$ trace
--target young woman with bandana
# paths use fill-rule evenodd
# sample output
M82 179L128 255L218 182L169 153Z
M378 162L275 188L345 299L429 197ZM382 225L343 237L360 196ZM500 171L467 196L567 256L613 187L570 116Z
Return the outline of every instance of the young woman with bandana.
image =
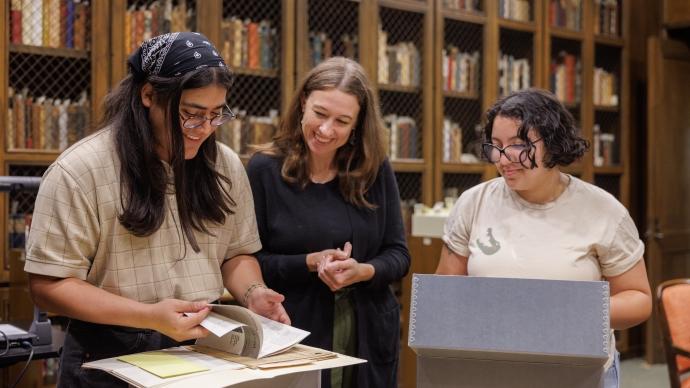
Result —
M147 40L129 59L130 74L106 97L104 119L98 131L63 152L45 173L37 198L31 232L27 245L25 270L29 273L30 290L35 303L42 308L71 318L61 356L58 386L67 387L128 385L100 371L81 369L81 363L119 355L174 346L180 342L209 335L199 324L210 312L206 304L219 298L225 286L240 302L260 314L289 324L289 319L282 306L283 296L265 287L254 253L261 249L250 187L242 164L234 152L214 140L215 128L233 117L226 103L232 74L207 38L197 33L170 33Z
M597 187L561 171L562 167L569 165L583 156L589 144L578 135L572 115L551 93L536 88L517 92L498 101L488 111L484 134L483 154L494 165L502 176L466 190L457 201L446 222L443 239L444 245L436 274L502 277L535 278L566 280L608 280L610 288L610 325L612 329L623 329L642 323L651 313L651 293L643 258L644 245L628 212L612 195ZM612 330L607 334L609 359L605 366L605 388L619 387L619 364Z

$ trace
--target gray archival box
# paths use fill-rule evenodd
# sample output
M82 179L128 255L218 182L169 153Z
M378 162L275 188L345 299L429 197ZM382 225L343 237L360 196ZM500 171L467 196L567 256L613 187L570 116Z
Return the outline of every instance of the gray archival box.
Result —
M417 387L560 387L601 387L603 367L608 358L609 334L609 288L607 282L449 276L413 274L412 295L410 312L409 345L417 354Z

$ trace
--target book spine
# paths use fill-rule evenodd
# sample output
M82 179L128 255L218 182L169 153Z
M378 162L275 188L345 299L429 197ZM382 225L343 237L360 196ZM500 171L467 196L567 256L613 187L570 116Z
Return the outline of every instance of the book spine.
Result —
M11 43L16 44L22 44L22 0L12 0L11 5L10 11L11 25Z

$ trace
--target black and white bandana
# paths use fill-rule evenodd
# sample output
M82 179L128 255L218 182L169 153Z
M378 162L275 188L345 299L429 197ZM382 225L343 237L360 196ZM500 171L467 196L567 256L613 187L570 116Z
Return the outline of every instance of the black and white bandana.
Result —
M137 79L142 80L149 76L175 77L183 75L190 71L207 67L227 67L217 50L204 35L196 32L173 32L154 37L144 42L129 58L128 62L130 70Z

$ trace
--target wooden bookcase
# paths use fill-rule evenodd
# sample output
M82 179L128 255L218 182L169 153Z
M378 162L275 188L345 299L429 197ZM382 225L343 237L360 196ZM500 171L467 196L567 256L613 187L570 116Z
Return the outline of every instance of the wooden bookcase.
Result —
M455 0L251 0L239 2L228 0L171 0L171 6L179 11L176 27L205 33L224 54L236 77L228 102L244 119L219 130L219 138L242 154L247 139L265 140L275 122L270 116L279 116L286 108L297 82L314 64L329 55L347 55L361 62L372 80L389 128L396 122L396 135L391 128L387 136L412 140L407 144L388 148L399 185L408 227L412 202L428 204L461 194L465 189L497 176L494 166L484 162L479 154L480 130L484 113L505 91L532 85L553 90L561 64L574 79L567 90L571 98L565 103L576 118L585 139L601 143L567 172L600 186L613 194L626 206L630 203L629 100L628 45L630 0L621 0L617 15L604 25L598 0L580 0L579 22L554 22L552 0L478 0L462 2ZM0 140L0 162L6 175L40 175L60 152L56 150L17 149L8 142L9 87L32 87L53 98L73 98L74 88L87 89L90 118L97 119L103 96L127 74L126 62L139 33L132 28L137 12L154 12L151 0L90 1L88 49L78 50L12 43L11 23L1 24L0 55L4 70L0 74L0 120L3 130ZM10 250L10 230L17 220L10 214L13 206L17 213L30 212L34 197L17 194L0 195L0 230L5 261L0 276L0 297L3 301L0 318L14 317L15 296L10 296L10 285L22 288L21 251ZM235 58L229 36L241 29L257 28L270 43L258 63ZM414 354L406 347L410 275L398 285L402 307L401 386L414 386ZM441 247L440 242L408 237L413 259L410 274L434 271ZM0 9L0 19L11 22L11 2L5 2ZM458 65L473 69L467 77L448 70ZM499 6L509 1L520 2L509 15ZM619 334L619 349L625 350L626 332ZM409 69L404 77L390 69ZM611 28L611 20L618 31L606 31L596 26ZM391 60L412 62L391 67ZM604 94L602 82L612 82ZM396 50L404 50L409 56L396 55ZM605 140L606 156L602 150L602 134ZM110 39L91 39L92 35ZM459 10L460 4L472 6Z
M5 1L0 8L0 18L3 22L0 31L0 106L0 163L3 175L40 176L61 151L92 131L90 123L98 119L100 102L107 92L110 77L109 40L93 38L108 35L109 13L107 2L69 3L62 1L38 2ZM0 320L31 320L33 312L33 304L28 293L27 278L23 270L23 244L26 221L24 215L32 212L36 193L20 192L0 193L0 226L2 261L0 272L0 294L2 301ZM23 386L41 386L52 382L43 377L45 361L33 361L22 382ZM19 364L3 370L0 374L0 385L4 386L13 383L23 365Z

